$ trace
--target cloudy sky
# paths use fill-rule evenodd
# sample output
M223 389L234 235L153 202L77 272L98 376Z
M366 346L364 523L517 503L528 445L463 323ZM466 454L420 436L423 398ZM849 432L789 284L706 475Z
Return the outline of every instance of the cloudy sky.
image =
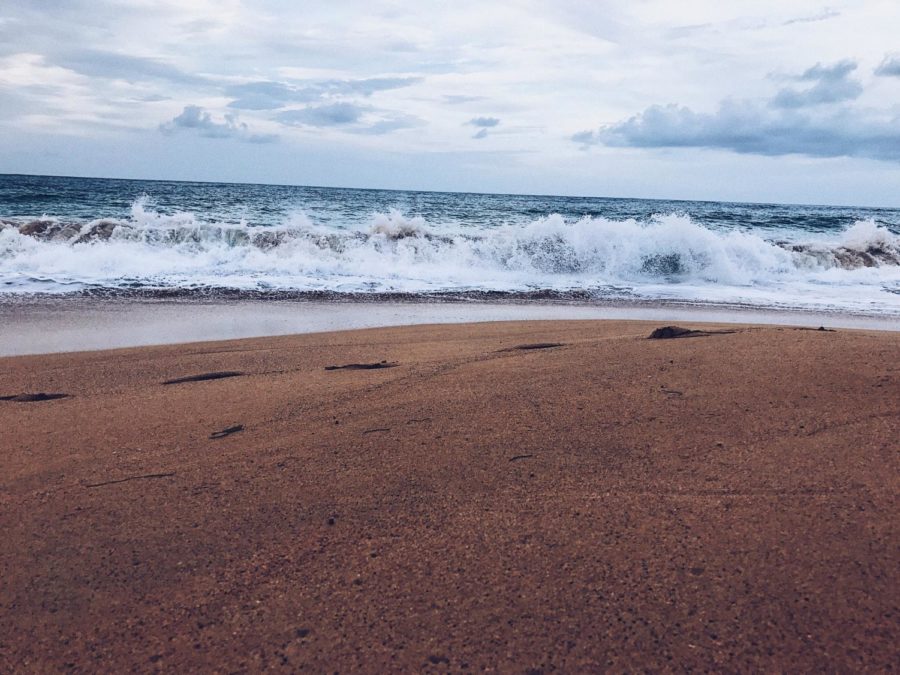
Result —
M0 172L235 181L438 190L887 205L900 206L900 3L895 0L838 0L829 4L803 0L637 0L468 2L229 0L21 0L0 5Z

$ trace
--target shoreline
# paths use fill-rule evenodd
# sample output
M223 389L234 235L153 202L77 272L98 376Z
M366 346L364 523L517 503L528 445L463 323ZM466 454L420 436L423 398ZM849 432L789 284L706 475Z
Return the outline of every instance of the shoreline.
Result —
M900 460L900 334L883 331L822 331L780 326L708 325L695 337L648 341L659 321L518 321L400 327L4 358L0 411L0 526L7 543L0 551L0 671L100 670L461 671L591 670L882 671L897 662L900 639L894 612Z
M411 302L389 301L370 302L321 300L273 299L269 300L80 298L45 296L29 297L8 296L0 299L0 356L85 351L146 346L415 325L507 321L621 320L750 324L892 331L900 331L900 322L896 317L667 302L615 303L552 302L420 301Z

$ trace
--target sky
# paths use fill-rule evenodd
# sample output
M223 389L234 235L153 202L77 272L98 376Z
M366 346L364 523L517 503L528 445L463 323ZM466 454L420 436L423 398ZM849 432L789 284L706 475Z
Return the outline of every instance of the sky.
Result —
M848 0L825 3L802 0L637 0L469 2L226 0L11 0L0 4L0 172L432 190L861 205L900 206L900 1Z

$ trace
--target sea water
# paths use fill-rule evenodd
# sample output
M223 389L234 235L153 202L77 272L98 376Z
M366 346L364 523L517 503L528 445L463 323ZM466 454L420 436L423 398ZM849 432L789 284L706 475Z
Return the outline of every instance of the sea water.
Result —
M0 295L186 295L234 297L287 296L344 299L464 298L544 302L571 301L586 303L679 301L697 304L844 312L900 318L900 209L595 198L369 190L314 187L0 175Z

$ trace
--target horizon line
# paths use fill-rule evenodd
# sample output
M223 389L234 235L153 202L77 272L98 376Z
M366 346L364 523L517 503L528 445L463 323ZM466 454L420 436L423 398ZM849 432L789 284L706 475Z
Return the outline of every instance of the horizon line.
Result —
M17 177L79 179L85 180L134 181L146 182L249 186L265 186L322 189L409 193L469 195L507 197L565 198L569 199L672 202L766 206L818 207L851 209L856 208L894 210L900 209L900 205L896 206L877 205L758 201L649 197L541 193L483 192L460 190L393 188L323 185L243 181L224 181L191 179L145 178L51 174L9 172L0 172L0 176Z

